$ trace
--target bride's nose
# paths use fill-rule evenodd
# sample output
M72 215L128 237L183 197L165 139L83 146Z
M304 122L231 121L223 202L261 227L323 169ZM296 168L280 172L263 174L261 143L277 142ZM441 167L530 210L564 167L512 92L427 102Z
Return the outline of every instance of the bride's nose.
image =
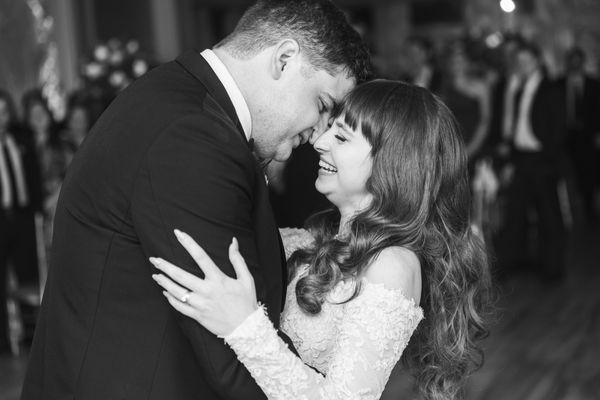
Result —
M328 151L329 147L329 142L328 137L332 136L331 135L331 127L328 129L313 140L313 137L316 137L315 132L311 137L311 143L316 151L320 153L322 153Z

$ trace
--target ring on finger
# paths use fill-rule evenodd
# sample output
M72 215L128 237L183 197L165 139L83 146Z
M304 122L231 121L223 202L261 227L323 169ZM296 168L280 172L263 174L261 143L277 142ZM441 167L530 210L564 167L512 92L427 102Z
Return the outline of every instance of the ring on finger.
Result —
M188 290L185 294L181 296L180 301L180 302L185 303L187 303L192 292Z

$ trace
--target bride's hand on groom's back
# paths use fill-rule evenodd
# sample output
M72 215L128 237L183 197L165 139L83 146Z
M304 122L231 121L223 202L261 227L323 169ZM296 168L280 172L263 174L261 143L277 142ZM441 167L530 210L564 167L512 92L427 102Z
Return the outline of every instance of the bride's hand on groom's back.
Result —
M220 337L225 337L238 327L258 306L254 281L239 250L237 241L234 237L229 247L229 258L235 270L237 279L230 278L220 270L206 253L189 235L176 230L175 233L179 241L193 258L205 275L204 279L191 274L161 258L149 258L153 265L163 273L153 275L154 280L165 289L164 294L173 308L203 325L207 330Z

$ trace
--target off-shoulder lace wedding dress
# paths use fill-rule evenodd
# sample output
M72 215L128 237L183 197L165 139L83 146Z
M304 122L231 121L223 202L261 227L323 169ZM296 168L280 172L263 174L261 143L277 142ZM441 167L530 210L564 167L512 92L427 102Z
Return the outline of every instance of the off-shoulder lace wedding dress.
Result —
M354 289L354 282L340 282L330 294L318 315L310 315L301 310L296 300L295 285L303 273L299 273L288 285L285 307L282 315L281 328L292 340L301 358L297 357L278 336L262 307L258 309L230 334L224 338L228 345L232 348L270 400L371 400L380 398L393 367L397 363L413 332L423 317L422 309L396 289L388 289L382 284L375 284L363 279L361 293L351 301L339 304L350 297ZM287 257L298 248L309 244L312 239L306 230L282 230L282 236Z

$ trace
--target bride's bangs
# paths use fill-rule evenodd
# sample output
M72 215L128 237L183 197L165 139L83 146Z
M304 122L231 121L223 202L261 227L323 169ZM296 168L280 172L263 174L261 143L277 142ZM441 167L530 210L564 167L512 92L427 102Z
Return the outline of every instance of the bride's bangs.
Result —
M344 121L353 131L359 127L364 137L371 141L374 130L373 116L376 116L382 105L381 96L370 87L359 86L346 97L340 108L340 115L343 115Z

